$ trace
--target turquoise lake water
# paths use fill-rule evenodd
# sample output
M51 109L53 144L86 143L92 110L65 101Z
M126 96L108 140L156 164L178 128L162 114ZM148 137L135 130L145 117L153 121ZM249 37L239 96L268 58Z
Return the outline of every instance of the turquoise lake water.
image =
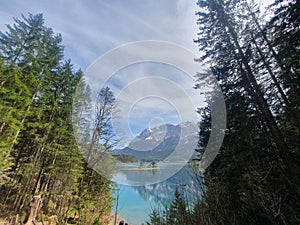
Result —
M145 199L139 192L132 187L123 185L118 187L120 188L119 192L119 198L118 215L123 218L126 218L126 221L133 225L140 225L146 221L148 220L148 215L154 207L156 207L158 203L157 202Z
M143 186L138 186L118 185L119 198L117 214L121 217L126 219L126 221L132 225L140 225L145 222L149 220L149 215L153 209L158 207L162 208L164 204L165 206L171 203L174 198L174 193L176 189L189 195L193 198L196 196L200 196L201 193L198 186L194 180L191 175L192 172L187 165L178 172L173 176L166 180L156 184L151 184ZM159 177L159 172L147 171L134 171L137 173L141 173L144 177L148 173L154 176L158 174ZM177 163L178 164L174 164L160 165L160 168L164 169L166 166L168 169L173 168L180 166L181 167L183 166ZM117 192L113 195L116 199ZM133 171L126 171L126 173L130 173ZM116 205L115 204L113 211L114 213Z

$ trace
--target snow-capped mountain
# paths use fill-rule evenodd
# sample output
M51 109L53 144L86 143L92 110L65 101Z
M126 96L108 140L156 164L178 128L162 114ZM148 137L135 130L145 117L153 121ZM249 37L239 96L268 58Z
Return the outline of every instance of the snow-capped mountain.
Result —
M128 146L122 149L113 150L113 154L121 154L130 155L134 156L139 159L162 160L167 160L184 161L189 160L195 149L198 139L198 128L197 124L190 122L185 122L178 125L166 124L151 128L147 128L132 140Z

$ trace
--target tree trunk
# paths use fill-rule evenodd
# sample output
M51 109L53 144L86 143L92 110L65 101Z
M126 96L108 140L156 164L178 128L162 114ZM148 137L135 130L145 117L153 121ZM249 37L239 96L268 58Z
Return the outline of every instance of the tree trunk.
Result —
M250 14L256 25L259 30L260 33L263 39L267 44L269 50L276 61L278 65L283 73L286 73L287 77L288 80L291 85L292 80L289 74L290 72L286 67L276 52L271 42L267 36L265 32L265 28L263 29L260 25L258 20L256 16L253 12L248 4L246 4L247 8L250 13Z
M22 127L24 123L27 115L31 107L31 105L34 100L36 96L37 92L35 92L32 97L31 99L31 103L28 106L21 121L21 125ZM15 142L16 142L17 139L21 130L21 128L19 128L14 137L10 148L12 150L13 147Z
M288 147L281 132L278 127L276 122L271 112L268 104L262 93L253 73L245 55L239 43L237 34L233 26L231 25L230 20L224 11L224 10L217 0L216 2L217 8L220 18L223 23L224 27L228 27L230 37L232 38L235 47L238 51L239 57L240 58L246 73L245 76L242 74L243 78L249 82L253 91L253 97L257 100L258 106L265 118L266 122L276 144L282 158L283 159L288 159L287 154L288 156L289 151Z
M252 33L251 34L252 38L252 42L253 42L260 56L263 63L272 79L280 94L286 106L289 106L290 104L286 96L286 95L283 90L274 74L262 51L259 47Z
M35 223L35 218L36 220L37 213L41 205L42 200L40 196L34 196L30 205L30 210L27 215L24 222L25 225L32 225L30 224Z
M17 225L18 223L19 217L18 213L17 215L12 217L9 225Z

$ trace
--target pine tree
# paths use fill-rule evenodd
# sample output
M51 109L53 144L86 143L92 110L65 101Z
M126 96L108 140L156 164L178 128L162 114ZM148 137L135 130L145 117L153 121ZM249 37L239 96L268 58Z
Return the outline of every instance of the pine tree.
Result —
M99 219L105 215L110 211L112 206L111 203L112 200L110 196L111 192L110 184L111 184L110 178L114 167L115 161L109 153L116 142L116 138L112 126L112 113L115 108L115 98L113 92L107 87L102 89L96 94L96 98L94 104L94 109L92 109L91 98L91 92L89 87L82 79L78 84L76 94L74 98L73 111L73 122L75 129L75 134L81 151L85 159L83 175L80 180L80 186L78 191L79 203L76 210L79 212L81 219L95 224L99 222Z
M35 15L29 14L28 18L22 15L22 21L16 18L14 19L15 23L13 26L7 25L8 32L0 33L0 51L1 57L6 65L10 68L16 66L22 71L23 75L22 80L25 84L31 93L31 102L27 107L22 119L20 128L16 133L13 142L17 141L18 136L27 116L32 109L31 107L35 100L39 97L38 94L41 93L43 88L47 88L49 84L45 78L55 70L59 63L62 57L62 47L59 43L61 42L61 35L55 35L51 28L44 27L44 20L42 14L37 14ZM1 86L5 85L7 81L7 78L1 82Z
M219 155L208 170L205 176L207 190L204 198L208 205L213 224L255 224L259 223L270 224L293 223L294 210L298 204L293 200L292 195L300 195L293 183L298 183L295 173L295 161L290 153L297 151L295 147L295 141L291 142L285 140L296 137L284 132L280 116L290 116L285 108L289 101L283 83L274 67L276 63L277 58L266 57L270 48L267 43L269 39L258 24L257 10L246 1L213 1L198 1L201 11L197 13L199 17L198 23L200 28L199 37L196 41L204 52L200 60L206 60L210 65L212 72L219 82L225 96L228 118L226 136ZM276 203L276 199L285 199L281 204ZM276 214L279 209L282 213Z
M0 59L0 76L1 82L7 81L5 86L1 87L0 92L0 103L1 101L0 109L0 113L1 117L0 122L1 126L0 127L0 165L1 163L0 178L4 177L4 172L12 166L12 161L9 156L10 154L11 147L13 144L14 138L18 131L22 123L23 114L26 112L26 109L30 102L30 93L27 87L20 78L22 77L22 72L17 68L10 69L5 66Z
M295 224L299 222L296 215L299 214L299 203L294 199L299 199L299 178L298 174L299 146L298 101L298 88L297 75L299 44L297 35L299 24L298 1L283 1L279 0L272 6L275 11L275 15L269 23L261 19L258 9L252 1L242 1L230 0L226 1L214 0L204 1L198 0L200 9L198 13L199 37L196 41L202 54L198 61L205 62L220 85L225 99L227 111L227 127L223 144L217 157L206 171L204 175L204 190L202 199L196 202L190 215L193 224ZM211 115L213 108L213 92L207 100L207 106L199 111L202 117L200 136L197 152L200 160L205 152L208 140L211 134ZM185 215L189 210L182 211L178 209L179 203L175 203L172 213L175 217ZM201 88L204 82L210 82L205 74L198 74L199 78L196 88ZM285 38L291 40L286 43Z
M8 32L0 34L0 83L1 87L0 108L1 119L0 123L1 151L0 149L1 181L4 173L6 180L1 182L0 208L4 213L23 214L28 211L32 197L39 194L43 199L42 214L56 215L59 223L65 223L68 217L72 217L77 222L83 224L90 224L95 221L101 221L110 212L111 204L111 192L110 181L93 171L84 160L83 154L85 147L91 145L90 137L91 129L90 119L87 119L88 114L83 115L76 105L72 115L72 102L80 97L82 101L76 101L82 108L90 108L90 89L82 82L83 72L74 70L70 60L63 61L63 48L60 44L61 36L53 33L52 29L45 26L42 14L33 15L29 14L28 18L22 16L22 20L16 19L14 26L8 26ZM107 106L101 125L101 135L97 137L95 149L102 146L108 150L112 147L113 141L108 114L106 114L111 106ZM76 137L80 142L78 147L73 130L73 126L80 138ZM86 116L82 123L77 123L79 118ZM107 89L106 96L112 97L111 93ZM108 126L102 130L103 124ZM78 92L84 95L78 97Z

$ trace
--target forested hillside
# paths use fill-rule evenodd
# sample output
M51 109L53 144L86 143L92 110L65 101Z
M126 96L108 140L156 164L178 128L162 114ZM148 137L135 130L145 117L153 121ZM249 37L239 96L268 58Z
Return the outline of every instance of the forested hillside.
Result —
M204 174L203 194L202 199L196 199L192 202L184 198L184 193L175 192L176 199L171 206L162 211L156 210L152 213L150 224L234 224L239 225L250 224L254 225L263 224L300 224L299 186L300 94L300 1L296 0L287 1L278 0L271 6L267 12L268 17L262 15L252 1L242 0L229 0L225 1L213 0L198 0L199 9L197 13L199 29L198 37L195 41L201 53L199 63L204 62L218 81L221 86L225 98L227 110L227 128L224 141L218 156ZM211 127L211 107L215 98L212 93L207 100L208 107L198 110L202 117L198 154L200 159L208 140ZM206 74L199 74L199 80L195 87L200 89L203 81L207 82ZM200 172L197 176L202 180Z
M43 200L38 214L39 220L54 216L57 224L63 224L70 218L75 224L97 224L105 218L110 213L112 201L111 196L110 182L93 171L86 163L75 140L72 125L72 102L76 87L83 75L81 71L75 71L70 60L64 58L64 48L61 44L62 38L60 34L56 34L51 28L45 26L42 14L30 15L14 20L14 24L8 25L6 31L0 32L0 186L0 216L4 218L19 215L22 221L26 222L32 199L36 196ZM81 93L89 93L89 89L82 79L80 85Z

